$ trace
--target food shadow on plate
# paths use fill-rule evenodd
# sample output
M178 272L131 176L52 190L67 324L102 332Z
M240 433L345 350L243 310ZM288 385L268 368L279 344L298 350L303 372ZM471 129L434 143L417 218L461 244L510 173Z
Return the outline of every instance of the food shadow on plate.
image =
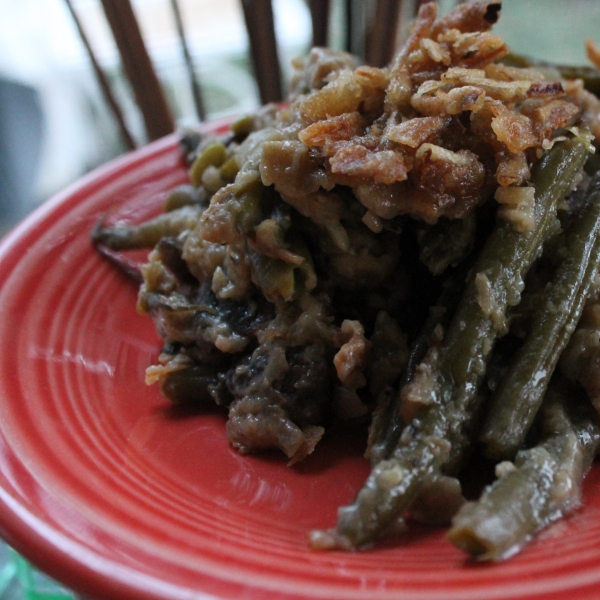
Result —
M335 422L327 427L323 437L316 446L313 452L301 461L289 466L298 474L311 475L326 471L342 461L364 461L365 466L368 462L364 455L367 442L368 428L368 421L364 419L351 420ZM215 417L222 421L222 436L226 437L227 408L208 404L200 406L171 404L157 409L165 420L180 421L205 416ZM262 461L268 463L279 463L284 464L288 461L286 457L279 449L263 449L243 456L253 460ZM232 452L237 451L230 445Z

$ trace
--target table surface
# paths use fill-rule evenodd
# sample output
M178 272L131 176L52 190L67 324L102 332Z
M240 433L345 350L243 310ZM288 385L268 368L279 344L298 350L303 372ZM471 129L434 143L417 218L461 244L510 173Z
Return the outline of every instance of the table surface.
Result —
M77 595L39 571L7 545L0 543L0 600L77 600Z

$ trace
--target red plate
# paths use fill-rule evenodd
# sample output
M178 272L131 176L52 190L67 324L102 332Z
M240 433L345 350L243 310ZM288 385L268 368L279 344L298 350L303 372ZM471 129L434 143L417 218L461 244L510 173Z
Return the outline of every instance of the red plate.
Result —
M0 531L8 542L46 572L77 590L98 597L129 599L241 598L248 600L319 598L328 599L456 599L597 597L600 580L600 468L595 466L585 482L584 508L550 528L517 557L499 565L473 565L445 539L442 529L414 529L401 543L359 553L311 552L306 545L306 531L333 525L338 505L349 502L369 471L362 454L364 431L348 436L329 433L308 460L290 469L279 456L240 456L229 447L224 434L225 414L174 414L155 388L144 385L144 369L156 359L160 344L150 319L135 313L136 289L95 254L89 242L90 229L111 208L120 219L139 220L156 213L170 188L187 180L174 136L137 151L98 170L45 205L6 238L0 250Z

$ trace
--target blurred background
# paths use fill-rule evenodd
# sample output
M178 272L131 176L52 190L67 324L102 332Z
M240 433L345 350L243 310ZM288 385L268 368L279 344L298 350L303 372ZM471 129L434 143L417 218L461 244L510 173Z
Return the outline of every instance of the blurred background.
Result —
M66 3L62 0L0 0L0 222L12 222L89 170L127 150L104 99L86 51ZM247 33L239 0L179 0L179 5L191 54L202 88L208 119L243 113L258 105L258 94L250 65ZM165 92L171 110L178 124L192 124L197 120L188 77L174 18L168 0L134 0L133 5L151 59ZM72 4L124 114L127 125L137 144L146 142L143 123L123 72L118 51L99 0L73 0ZM286 73L292 56L306 53L311 41L311 26L309 12L303 0L274 0L273 8L281 62Z
M144 124L123 69L120 58L100 0L0 0L0 235L5 233L33 209L92 169L129 150L108 107L69 5L77 16L114 95L122 109L124 120L136 147L148 142ZM195 73L201 84L207 120L246 113L261 103L249 53L249 41L242 5L252 8L252 0L178 0L178 4ZM493 31L504 37L514 52L553 62L575 65L587 64L583 42L589 36L600 44L600 0L503 0L502 18ZM199 120L171 0L131 0L149 54L177 126L193 125ZM308 53L313 37L309 0L272 0L273 16L284 87L291 71L291 59ZM0 546L0 598L70 598L68 591L52 588L52 582L45 580L37 588L36 574L25 561L7 549ZM377 0L329 0L330 17L326 43L332 47L360 52L360 32L349 40L350 20L369 19ZM404 29L397 32L396 41L401 41L414 10L414 2L395 0ZM440 12L448 12L456 0L440 0Z

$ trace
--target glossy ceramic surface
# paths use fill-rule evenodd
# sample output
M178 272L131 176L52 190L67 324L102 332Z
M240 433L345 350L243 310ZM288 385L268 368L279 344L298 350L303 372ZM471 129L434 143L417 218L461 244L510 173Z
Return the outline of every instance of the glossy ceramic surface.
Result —
M136 288L95 254L89 242L90 230L103 213L135 222L159 211L168 189L187 180L175 139L170 137L102 168L41 208L4 241L0 253L0 531L10 544L47 572L73 588L96 597L175 600L207 598L257 600L317 598L382 600L389 599L596 598L600 577L600 468L594 467L585 484L584 508L547 530L518 557L499 565L472 565L444 538L444 530L416 528L399 543L359 553L312 553L306 546L306 531L333 525L337 506L349 502L367 474L368 466L361 454L365 439L363 430L345 436L331 431L310 458L290 469L279 456L239 456L226 443L223 413L184 414L172 411L155 388L144 385L144 369L154 361L161 346L150 319L135 313Z

